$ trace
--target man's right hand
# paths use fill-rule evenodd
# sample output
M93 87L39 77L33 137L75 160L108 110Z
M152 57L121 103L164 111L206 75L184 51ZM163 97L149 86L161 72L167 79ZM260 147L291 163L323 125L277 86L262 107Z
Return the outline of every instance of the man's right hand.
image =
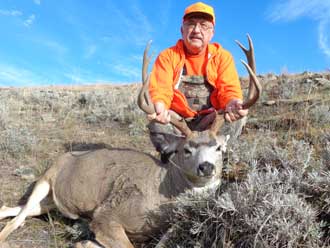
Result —
M164 103L162 102L156 102L154 103L155 113L153 114L148 115L148 119L151 120L155 120L159 122L164 124L168 124L170 121L170 116L169 112L166 108Z

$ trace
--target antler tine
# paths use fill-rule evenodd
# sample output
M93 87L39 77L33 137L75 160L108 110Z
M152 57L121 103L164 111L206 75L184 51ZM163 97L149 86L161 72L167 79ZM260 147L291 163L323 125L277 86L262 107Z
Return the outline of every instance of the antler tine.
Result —
M147 114L153 114L155 113L155 109L153 104L150 98L149 91L150 76L148 73L148 68L151 58L148 54L150 48L151 42L152 41L149 41L146 46L143 57L142 74L142 76L143 84L139 93L137 102L139 107L143 111ZM183 118L179 119L174 113L170 112L171 118L170 122L176 127L184 134L189 137L192 133L192 132L188 126Z
M151 39L150 42L149 40L144 51L143 57L142 74L142 78L144 84L147 80L148 74L148 66L151 60L151 56L148 56L149 51L152 41Z
M217 133L225 122L225 119L223 117L223 113L219 112L217 113L216 111L216 115L215 119L212 124L210 128L210 133L216 136L217 134Z
M236 40L234 41L238 44L245 54L247 58L249 64L254 73L256 73L256 66L254 54L254 49L252 40L249 34L247 34L247 36L249 44L249 49L245 48L245 46L241 44L238 40Z
M149 56L148 58L148 53L151 43L151 41L149 41L146 46L143 57L142 74L142 87L138 95L138 98L137 103L141 110L148 114L152 114L155 112L153 103L151 101L148 93L149 83L148 66L150 62L151 58Z
M242 104L242 108L245 109L247 109L254 105L259 98L261 94L262 88L255 74L252 70L252 69L245 61L241 60L241 61L244 65L248 71L250 76L250 83L249 94L249 98ZM251 91L250 92L252 81L254 86L254 90L253 94L250 93Z
M192 131L188 126L184 119L182 118L177 118L177 115L176 115L171 112L170 111L171 118L170 122L184 134L187 136L185 137L189 137L191 136L193 132Z
M236 42L241 48L245 54L248 61L247 65L243 60L242 62L248 71L250 80L249 85L249 89L248 96L247 100L243 103L243 109L246 109L252 106L258 100L260 96L262 91L262 87L257 78L255 72L256 74L256 66L254 54L254 50L253 43L251 38L247 33L247 36L249 44L249 49L246 49L240 42L236 40Z

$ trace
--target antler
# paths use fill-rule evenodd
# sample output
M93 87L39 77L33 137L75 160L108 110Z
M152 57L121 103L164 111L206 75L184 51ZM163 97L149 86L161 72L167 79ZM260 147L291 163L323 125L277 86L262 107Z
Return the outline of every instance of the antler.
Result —
M254 105L259 98L261 94L262 90L262 87L258 80L256 76L256 67L254 53L254 49L252 41L250 36L247 33L247 36L249 44L249 49L246 49L240 42L236 40L236 42L241 48L245 54L247 58L248 64L242 60L241 61L244 65L248 71L250 80L249 85L249 90L247 99L243 104L243 109L247 109Z
M151 58L148 54L151 43L151 41L149 41L144 51L143 60L142 72L142 76L143 84L138 96L138 102L137 100L138 105L142 111L143 111L147 114L153 114L155 113L155 109L153 104L150 98L149 92L149 88L150 76L148 73L148 66L150 62ZM183 118L180 118L172 112L170 112L171 118L170 117L170 122L176 127L184 134L187 136L191 136L192 132Z
M240 42L236 40L236 42L241 48L245 54L247 58L248 62L248 65L245 61L241 60L241 61L244 65L248 71L250 80L249 85L249 90L247 100L243 102L243 109L247 109L254 105L259 98L262 90L261 83L260 85L259 81L256 76L256 68L253 43L249 35L247 35L249 44L249 49L246 49ZM219 115L223 113L220 111L218 116L217 115L209 131L215 134L216 134L223 124L224 122L224 118L221 118Z

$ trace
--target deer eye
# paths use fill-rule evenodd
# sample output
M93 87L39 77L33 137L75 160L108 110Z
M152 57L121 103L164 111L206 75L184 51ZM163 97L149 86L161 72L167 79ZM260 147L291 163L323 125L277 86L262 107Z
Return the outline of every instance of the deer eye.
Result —
M216 149L217 152L222 151L222 148L220 144Z
M188 148L184 148L184 155L186 156L190 156L192 153L192 151Z

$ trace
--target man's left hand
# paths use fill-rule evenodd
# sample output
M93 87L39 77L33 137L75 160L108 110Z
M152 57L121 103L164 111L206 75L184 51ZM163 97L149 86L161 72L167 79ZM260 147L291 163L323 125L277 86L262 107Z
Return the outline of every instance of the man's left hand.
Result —
M225 114L225 118L228 122L232 122L242 118L248 114L248 109L242 109L242 100L238 99L233 99L229 101L230 102L226 105Z

